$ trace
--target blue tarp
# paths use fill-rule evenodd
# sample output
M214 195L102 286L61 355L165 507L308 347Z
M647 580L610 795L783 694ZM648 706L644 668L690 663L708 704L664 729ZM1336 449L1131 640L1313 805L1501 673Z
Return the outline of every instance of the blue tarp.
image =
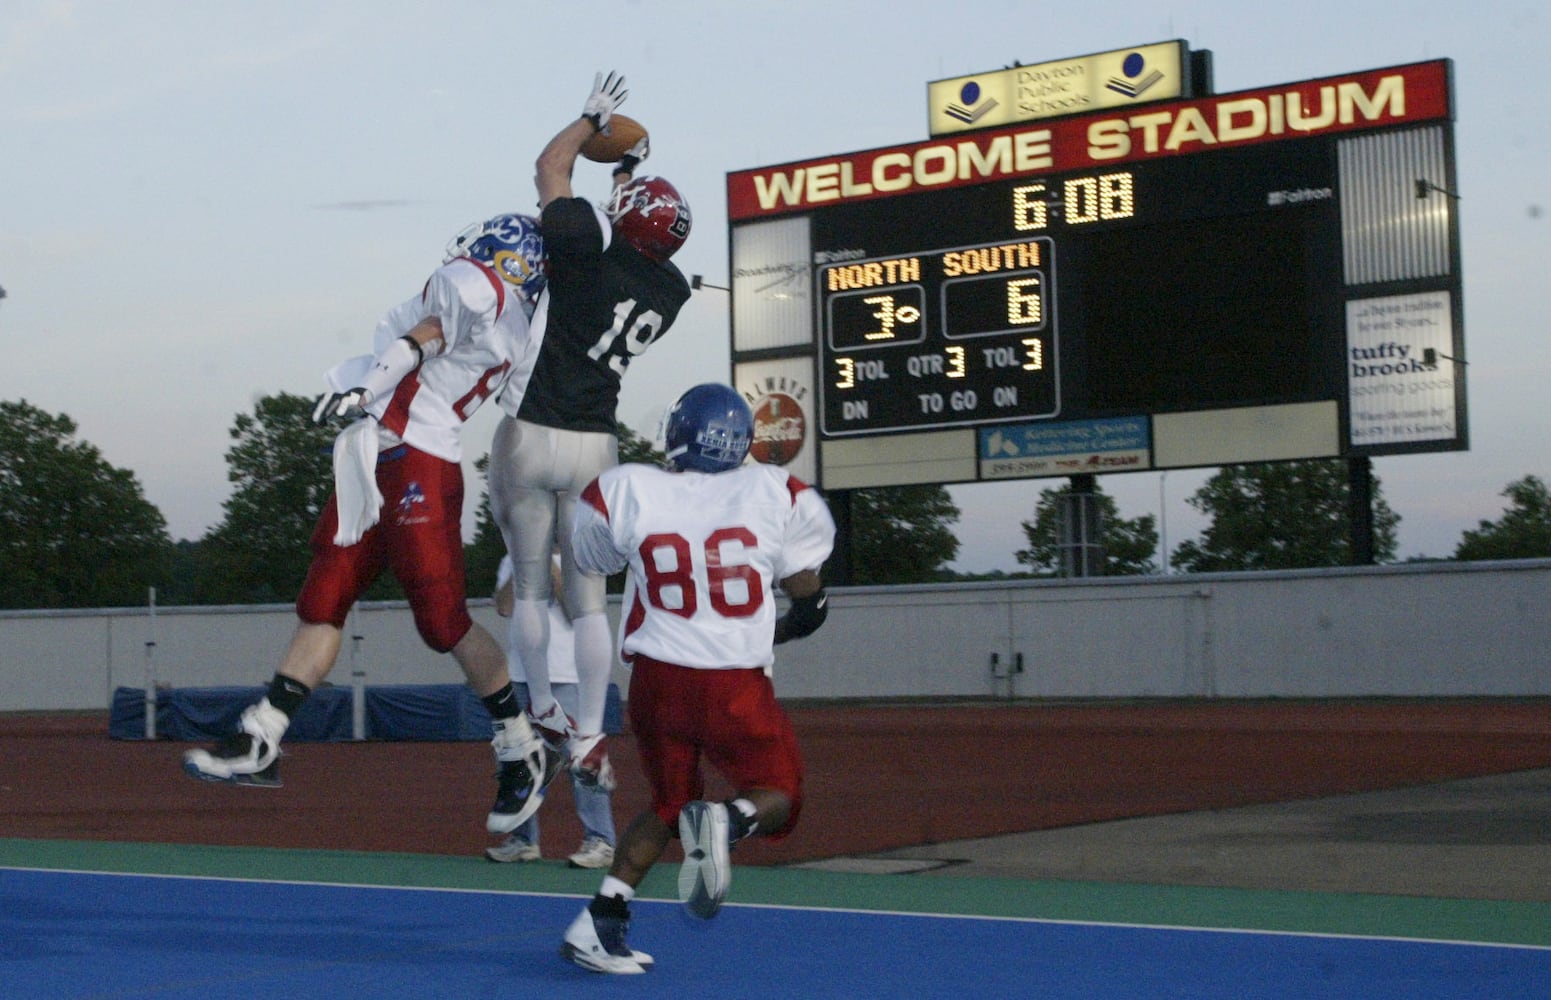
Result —
M435 685L368 685L364 689L366 739L448 741L490 739L490 716L481 702L465 684ZM234 731L242 711L265 695L265 687L227 686L165 689L157 691L156 737L187 742L214 741ZM352 739L352 688L325 686L313 692L293 719L285 738L300 741L347 741ZM109 737L119 739L145 738L145 690L121 686L115 690L110 714ZM610 684L604 719L605 732L616 734L622 730L622 709L618 687ZM525 685L518 685L521 699L527 701Z

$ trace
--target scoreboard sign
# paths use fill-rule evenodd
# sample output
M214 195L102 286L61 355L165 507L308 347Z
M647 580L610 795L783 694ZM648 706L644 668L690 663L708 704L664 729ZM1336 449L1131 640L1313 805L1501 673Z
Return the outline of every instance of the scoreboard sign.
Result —
M735 381L741 384L776 359L811 359L820 482L829 487L951 481L1465 448L1464 385L1453 359L1463 358L1449 62L1435 61L1277 87L994 129L728 175Z

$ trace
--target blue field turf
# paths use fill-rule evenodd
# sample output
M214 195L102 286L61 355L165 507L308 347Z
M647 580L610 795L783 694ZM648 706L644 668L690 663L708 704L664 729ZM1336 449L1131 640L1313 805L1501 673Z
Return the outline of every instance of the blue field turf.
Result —
M8 1000L216 1000L220 998L422 1000L437 998L630 996L644 1000L709 996L731 1000L892 997L1149 998L1302 998L1542 1000L1551 993L1551 948L1381 938L1200 929L734 904L709 923L691 920L676 903L646 900L635 903L631 944L656 956L657 969L641 977L604 977L574 968L557 956L561 933L586 900L579 896L0 868L0 996Z

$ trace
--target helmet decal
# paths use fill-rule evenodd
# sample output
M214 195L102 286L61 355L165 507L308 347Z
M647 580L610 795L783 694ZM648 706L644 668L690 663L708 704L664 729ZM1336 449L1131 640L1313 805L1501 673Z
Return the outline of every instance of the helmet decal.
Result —
M666 261L688 237L693 221L688 204L670 182L660 177L646 176L629 181L617 188L603 207L621 240L653 260Z
M536 268L533 263L519 252L503 249L495 254L491 263L501 278L511 284L521 287L534 277L542 273L542 268Z
M490 265L496 273L530 303L536 300L545 285L546 274L544 245L537 220L527 215L506 214L467 227L448 244L445 261L465 256Z

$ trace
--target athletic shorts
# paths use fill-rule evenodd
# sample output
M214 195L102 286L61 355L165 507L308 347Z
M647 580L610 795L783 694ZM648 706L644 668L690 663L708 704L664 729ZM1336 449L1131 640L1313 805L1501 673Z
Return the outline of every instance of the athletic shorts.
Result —
M404 589L421 636L431 649L447 653L473 626L466 607L466 585L461 526L464 487L461 466L405 445L383 452L376 470L377 485L385 500L379 521L354 545L343 548L332 543L338 524L337 500L331 495L311 536L312 562L295 607L303 622L343 627L352 604L384 570L391 570Z
M675 832L682 806L704 796L704 784L699 765L702 757L740 792L755 788L781 790L792 802L787 824L768 834L779 839L794 827L802 807L803 765L792 723L775 698L771 681L763 669L696 669L665 663L638 654L633 661L628 702L631 727L651 790L653 812Z

